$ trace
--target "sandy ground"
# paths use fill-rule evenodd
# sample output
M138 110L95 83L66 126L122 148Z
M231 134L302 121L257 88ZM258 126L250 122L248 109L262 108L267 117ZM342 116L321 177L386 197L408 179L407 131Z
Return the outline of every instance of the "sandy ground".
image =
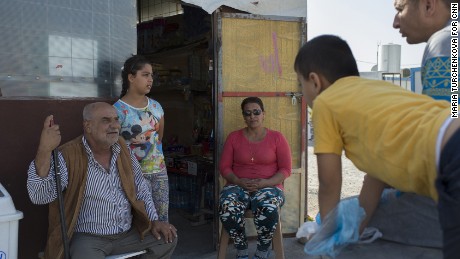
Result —
M343 171L342 180L343 178L342 187L342 192L341 194L342 198L358 195L361 189L363 180L365 174L361 171L356 168L350 160L343 155L342 158L342 173ZM308 215L314 218L319 211L318 202L318 187L317 164L316 155L313 154L313 148L312 143L309 143L308 150Z

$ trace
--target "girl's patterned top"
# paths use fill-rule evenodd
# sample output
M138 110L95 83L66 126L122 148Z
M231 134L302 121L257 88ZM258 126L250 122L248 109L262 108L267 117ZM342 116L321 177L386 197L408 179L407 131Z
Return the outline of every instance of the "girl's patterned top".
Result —
M119 99L114 105L118 114L121 126L121 135L127 142L141 165L142 170L144 174L148 174L157 173L166 168L165 165L161 141L158 133L160 120L164 114L162 107L158 102L152 99L148 98L148 105L143 108L137 108L130 105Z

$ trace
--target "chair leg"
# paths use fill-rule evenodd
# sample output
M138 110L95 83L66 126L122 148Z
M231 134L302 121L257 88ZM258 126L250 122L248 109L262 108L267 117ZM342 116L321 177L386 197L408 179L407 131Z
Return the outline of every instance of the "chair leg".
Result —
M226 230L222 227L221 230L221 234L219 246L218 259L225 259L226 257L227 249L229 241L229 235Z
M278 259L285 259L284 254L283 235L282 237L281 219L279 218L278 222L273 238L272 243L273 241L273 249L275 252L275 258Z

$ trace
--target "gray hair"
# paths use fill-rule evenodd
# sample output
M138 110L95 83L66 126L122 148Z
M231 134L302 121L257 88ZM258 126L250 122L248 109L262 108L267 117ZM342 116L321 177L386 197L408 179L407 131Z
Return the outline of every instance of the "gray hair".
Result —
M83 119L84 121L88 121L92 119L94 110L98 104L97 101L96 103L92 103L85 105L84 109L83 110Z

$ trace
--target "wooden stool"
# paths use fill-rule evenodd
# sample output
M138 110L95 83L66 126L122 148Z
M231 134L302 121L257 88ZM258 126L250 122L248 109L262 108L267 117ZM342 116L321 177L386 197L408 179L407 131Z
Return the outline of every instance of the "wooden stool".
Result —
M272 243L273 249L275 253L275 258L278 259L285 259L284 255L283 236L282 237L281 220L280 215L281 211L279 211L278 222L276 229L273 236ZM221 235L219 244L218 259L225 259L228 245L230 237L227 231L222 227L221 230ZM251 210L246 210L244 216L246 218L254 218L254 216Z

